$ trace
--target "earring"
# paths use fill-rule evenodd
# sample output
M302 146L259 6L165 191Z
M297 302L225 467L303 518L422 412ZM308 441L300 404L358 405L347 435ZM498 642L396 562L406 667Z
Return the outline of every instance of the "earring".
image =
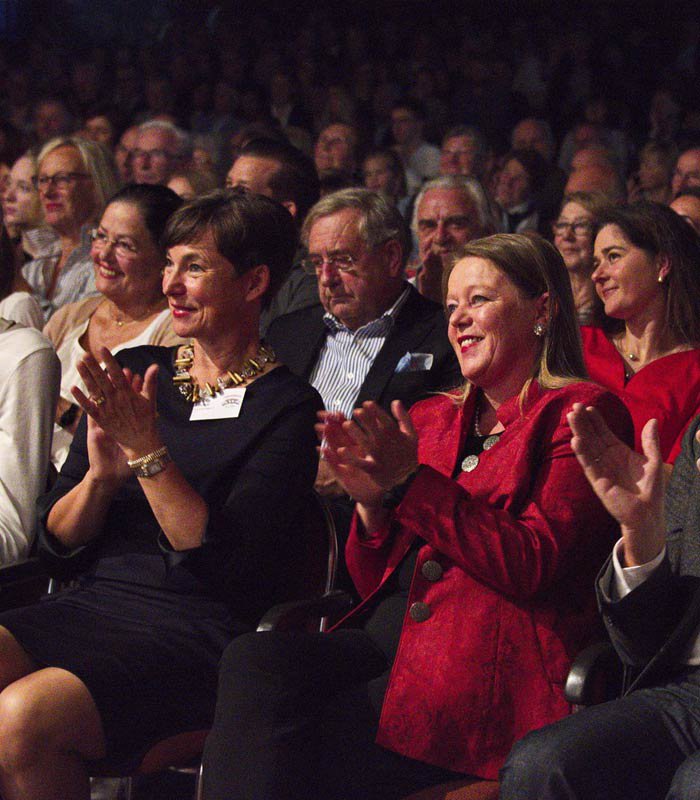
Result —
M663 283L664 279L664 276L661 274L659 274L657 279L659 284Z
M545 335L546 331L545 325L540 322L534 323L533 331L536 337L542 337Z

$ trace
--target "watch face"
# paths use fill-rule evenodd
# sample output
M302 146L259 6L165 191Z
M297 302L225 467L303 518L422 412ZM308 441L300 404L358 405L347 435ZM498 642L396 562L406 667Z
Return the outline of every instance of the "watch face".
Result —
M157 460L148 464L144 465L143 469L147 477L149 477L156 474L162 470L164 466L160 460Z

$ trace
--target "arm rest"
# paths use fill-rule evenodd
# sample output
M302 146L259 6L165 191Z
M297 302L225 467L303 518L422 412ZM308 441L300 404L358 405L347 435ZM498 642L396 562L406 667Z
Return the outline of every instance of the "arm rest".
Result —
M575 659L571 667L565 683L565 696L568 702L581 706L593 705L620 696L623 688L623 677L624 669L611 643L607 640L588 645Z
M335 590L313 599L283 603L275 606L264 615L257 628L257 632L277 630L303 630L311 628L318 629L321 618L330 617L338 619L350 610L353 602L351 597L343 591Z

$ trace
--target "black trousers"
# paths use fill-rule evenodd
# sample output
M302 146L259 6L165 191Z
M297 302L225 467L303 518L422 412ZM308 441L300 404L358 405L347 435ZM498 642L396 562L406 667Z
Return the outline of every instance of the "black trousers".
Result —
M583 710L561 721L529 734L514 747L501 773L501 800L700 800L700 669L691 669L662 686L638 690L620 699Z
M403 757L374 744L380 711L370 689L371 681L384 679L389 666L385 657L363 630L344 630L325 635L275 632L243 635L234 640L222 656L215 721L204 752L204 795L207 800L388 800L459 776L451 772Z

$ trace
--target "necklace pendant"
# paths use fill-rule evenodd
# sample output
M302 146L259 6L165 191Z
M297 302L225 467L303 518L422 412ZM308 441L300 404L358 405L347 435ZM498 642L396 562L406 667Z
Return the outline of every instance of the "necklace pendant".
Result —
M479 456L471 454L465 457L462 462L461 467L463 472L472 472L478 466L479 462Z
M638 356L633 353L629 353L628 355L628 359L633 362L638 360Z

